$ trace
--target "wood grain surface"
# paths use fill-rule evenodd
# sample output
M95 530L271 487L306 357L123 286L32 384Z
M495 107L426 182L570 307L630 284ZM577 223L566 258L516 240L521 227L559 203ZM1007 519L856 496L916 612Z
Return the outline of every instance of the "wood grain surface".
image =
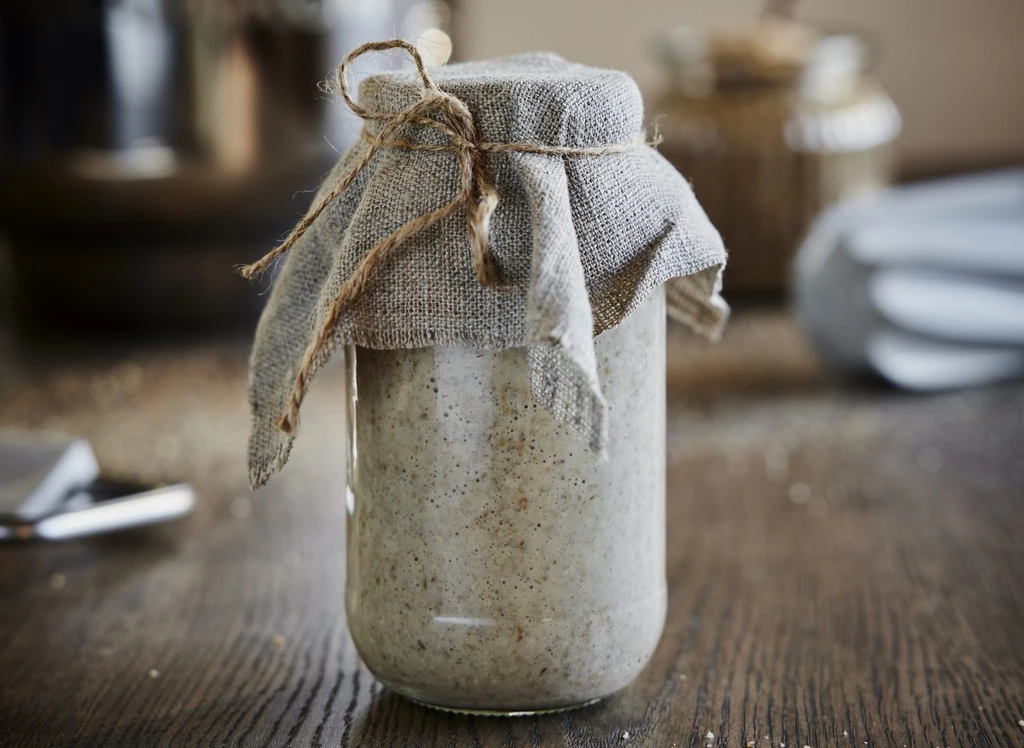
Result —
M344 611L344 499L340 377L329 371L315 389L293 464L263 492L252 495L244 483L245 350L232 345L150 350L129 356L99 352L66 364L60 356L7 368L0 403L0 426L60 428L90 437L108 471L153 480L190 479L201 495L198 513L184 522L147 531L61 544L0 547L0 745L116 748L254 746L604 746L805 748L884 746L915 748L1024 746L1024 396L1024 386L924 397L832 381L820 371L782 314L742 315L719 349L675 341L672 354L668 515L670 609L667 626L653 662L634 685L598 706L559 715L509 720L461 717L417 707L384 690L360 664L346 630Z

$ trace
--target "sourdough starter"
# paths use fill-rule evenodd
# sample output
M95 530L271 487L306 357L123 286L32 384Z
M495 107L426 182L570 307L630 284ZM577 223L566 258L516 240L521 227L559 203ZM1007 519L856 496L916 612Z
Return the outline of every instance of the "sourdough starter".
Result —
M665 617L665 300L659 289L617 328L603 333L595 341L603 392L609 404L609 441L604 459L590 450L584 439L532 402L525 350L485 351L451 348L378 351L351 347L347 355L352 393L346 607L352 636L365 663L381 681L399 693L432 705L462 710L510 712L566 708L605 696L627 685L646 664L658 643Z

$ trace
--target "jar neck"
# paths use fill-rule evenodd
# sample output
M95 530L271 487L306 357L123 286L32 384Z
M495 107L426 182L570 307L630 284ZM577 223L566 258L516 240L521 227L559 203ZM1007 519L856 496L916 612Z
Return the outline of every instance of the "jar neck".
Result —
M860 71L855 71L810 67L796 80L784 82L739 77L723 78L717 77L709 65L708 69L676 69L672 71L672 89L675 94L684 98L701 99L717 95L765 94L769 93L796 94L802 98L822 103L836 103L847 99L857 88L862 78Z

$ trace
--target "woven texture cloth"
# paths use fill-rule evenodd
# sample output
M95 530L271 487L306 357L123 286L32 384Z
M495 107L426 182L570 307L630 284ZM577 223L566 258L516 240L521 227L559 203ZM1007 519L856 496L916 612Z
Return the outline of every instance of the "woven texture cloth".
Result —
M507 151L488 153L486 164L500 199L490 223L490 251L501 283L483 287L474 274L464 212L458 212L407 240L379 265L367 290L345 310L335 330L333 345L353 344L378 349L454 346L488 349L527 348L533 397L559 420L573 426L594 450L602 450L609 427L592 338L620 323L651 291L665 283L670 314L706 336L716 337L728 311L718 294L725 253L721 239L698 204L686 180L651 147L640 145L625 152L587 157ZM261 485L286 463L293 441L274 424L285 409L303 355L346 280L371 246L403 224L452 200L460 184L454 152L387 147L378 153L350 187L326 209L291 249L281 268L258 327L251 362L252 431L248 450L252 486ZM441 89L461 99L473 114L480 141L585 148L635 141L643 129L643 103L634 81L624 73L572 64L553 54L531 54L449 66L431 71ZM368 77L360 87L360 103L369 110L398 112L416 101L422 92L419 78L411 70ZM348 150L327 178L314 204L345 176L367 151L363 140ZM431 127L411 125L401 135L409 141L444 144L444 135ZM382 125L367 123L368 137Z

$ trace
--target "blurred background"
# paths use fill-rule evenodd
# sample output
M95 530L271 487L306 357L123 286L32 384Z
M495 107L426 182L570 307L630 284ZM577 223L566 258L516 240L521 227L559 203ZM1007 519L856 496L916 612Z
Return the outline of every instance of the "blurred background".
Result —
M794 254L813 219L830 203L870 193L887 184L1024 162L1024 88L1010 84L1011 73L1024 68L1024 6L1014 0L906 0L902 2L648 0L633 2L454 0L58 0L46 3L6 0L0 6L0 231L4 244L7 311L20 329L244 330L251 326L263 299L224 270L262 254L303 212L323 173L358 133L359 124L321 86L344 53L363 40L399 35L418 42L433 64L538 49L552 50L584 63L626 69L645 90L649 118L666 138L662 150L687 176L732 253L725 291L731 301L784 298Z

